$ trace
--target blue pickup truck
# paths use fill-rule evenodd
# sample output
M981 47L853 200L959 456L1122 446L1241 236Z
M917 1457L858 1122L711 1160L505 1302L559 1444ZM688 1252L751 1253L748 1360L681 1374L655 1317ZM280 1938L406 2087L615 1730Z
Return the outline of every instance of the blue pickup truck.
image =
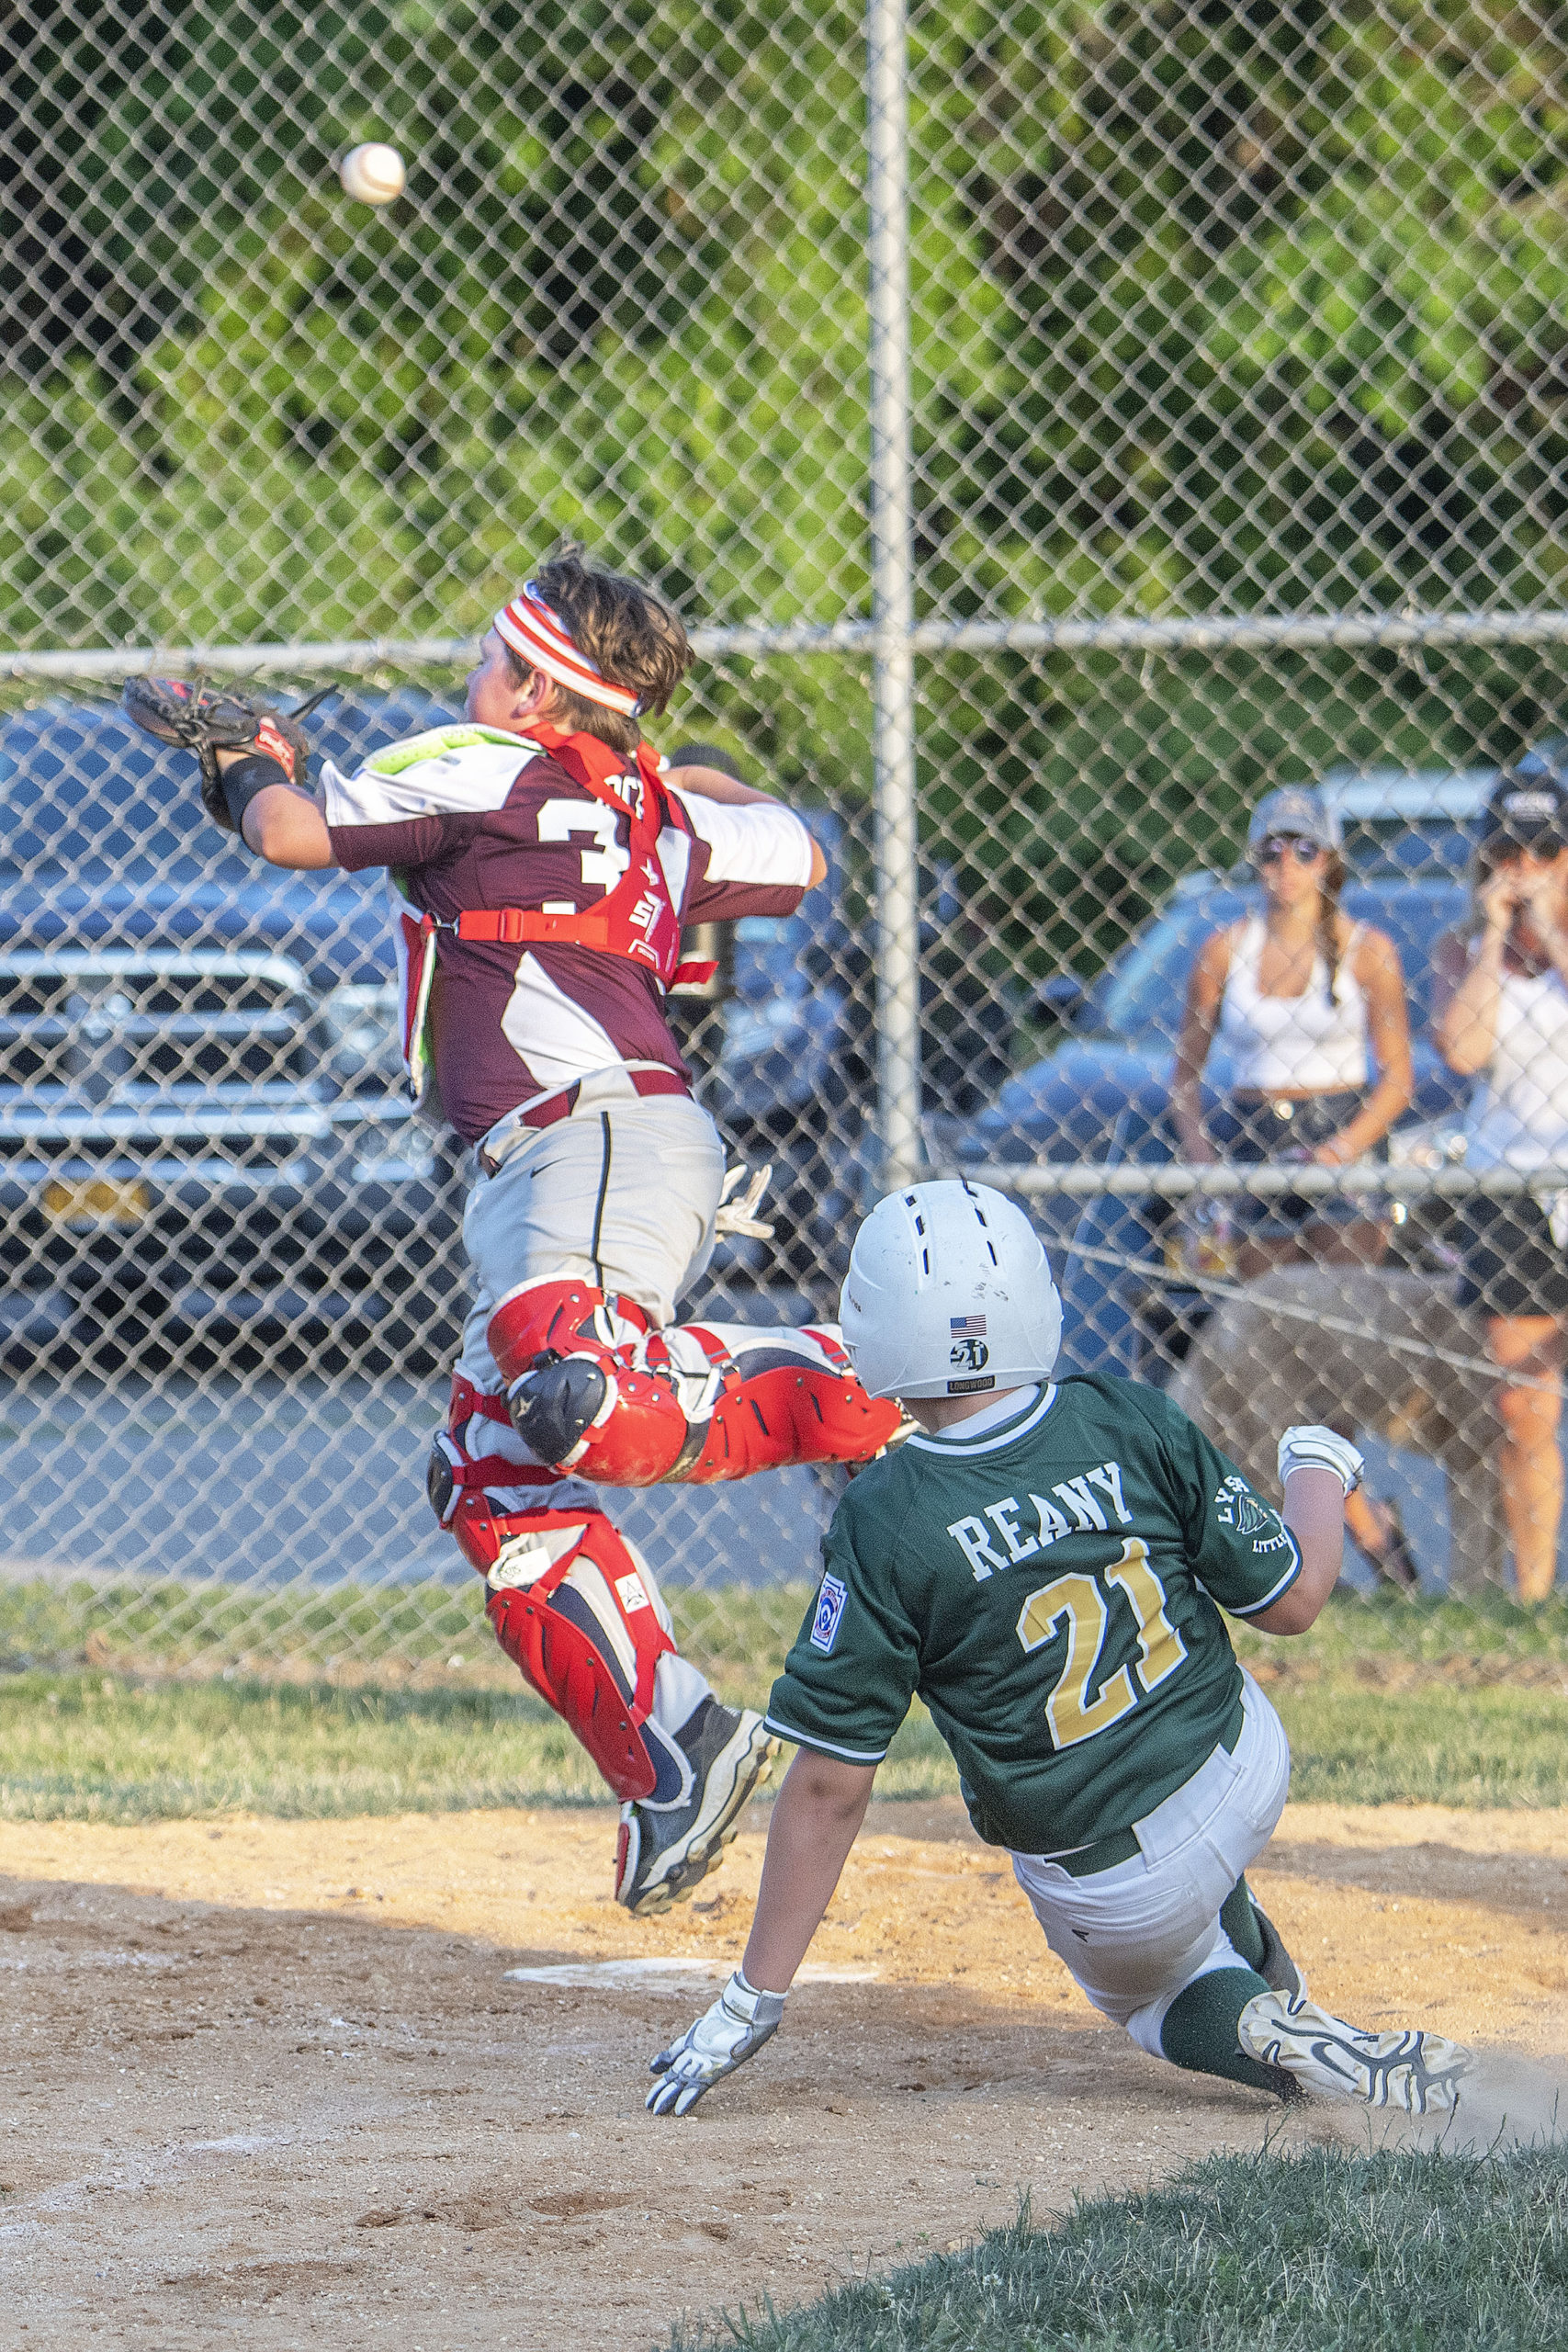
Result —
M455 1159L445 1138L412 1117L398 1058L395 983L382 876L287 874L263 865L204 818L189 758L156 747L112 706L61 697L6 720L0 738L0 1348L25 1359L65 1337L107 1365L131 1350L150 1368L163 1348L197 1340L220 1351L248 1334L287 1362L347 1345L407 1367L421 1348L444 1348L461 1275ZM425 695L334 698L311 723L315 743L341 763L452 715Z
M460 1243L462 1152L449 1134L412 1115L398 1056L395 976L382 876L288 873L265 865L205 819L189 758L156 746L107 701L58 697L0 724L0 1356L20 1366L44 1354L154 1369L173 1352L210 1362L258 1348L277 1370L346 1360L367 1369L428 1370L451 1352L468 1276ZM846 920L845 820L817 813L830 875L795 916L735 924L715 1000L674 1005L704 1097L741 1158L774 1163L775 1242L728 1244L715 1274L742 1286L795 1282L823 1299L835 1282L866 1188L874 1056L869 956ZM312 744L341 765L456 714L428 695L333 695L310 721ZM959 995L931 1015L932 1070L995 1083L1005 1074L1005 1037L970 1032ZM935 949L956 917L937 890L926 927Z

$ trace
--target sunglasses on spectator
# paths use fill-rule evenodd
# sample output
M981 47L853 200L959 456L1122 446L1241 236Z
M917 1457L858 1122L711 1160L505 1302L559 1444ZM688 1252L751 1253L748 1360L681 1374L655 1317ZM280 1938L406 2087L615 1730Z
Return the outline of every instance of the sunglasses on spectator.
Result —
M1500 865L1517 863L1527 855L1540 863L1551 863L1561 856L1565 845L1556 835L1542 835L1529 842L1524 842L1504 836L1494 852L1494 864Z
M1320 844L1299 836L1273 836L1265 840L1254 854L1254 863L1259 866L1270 865L1291 854L1302 865L1310 865L1325 853Z

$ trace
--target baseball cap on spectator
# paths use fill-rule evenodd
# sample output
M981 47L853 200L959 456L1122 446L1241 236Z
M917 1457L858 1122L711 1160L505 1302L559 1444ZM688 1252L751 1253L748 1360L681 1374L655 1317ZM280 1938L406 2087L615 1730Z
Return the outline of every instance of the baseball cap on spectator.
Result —
M1481 842L1483 847L1504 841L1524 849L1568 844L1568 786L1544 764L1531 760L1529 767L1506 772L1498 780L1482 820Z
M1318 791L1305 786L1283 786L1268 792L1255 808L1248 827L1247 846L1250 853L1270 838L1296 838L1305 840L1328 852L1337 852L1342 846L1342 828L1337 812L1331 810Z

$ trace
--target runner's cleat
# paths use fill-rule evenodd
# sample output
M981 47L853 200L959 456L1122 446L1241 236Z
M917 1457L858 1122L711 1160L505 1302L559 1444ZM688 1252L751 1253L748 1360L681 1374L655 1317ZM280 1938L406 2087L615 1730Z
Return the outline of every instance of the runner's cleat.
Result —
M655 1916L684 1897L722 1859L722 1848L735 1838L743 1807L768 1776L779 1747L754 1710L736 1714L709 1696L676 1736L693 1764L695 1782L692 1796L683 1805L657 1809L635 1802L623 1806L616 1860L615 1900L638 1917Z
M1283 2069L1307 2092L1324 2098L1358 2099L1374 2108L1393 2107L1416 2115L1451 2110L1458 2105L1461 2081L1473 2064L1472 2053L1463 2046L1430 2032L1409 2028L1379 2034L1355 2028L1307 2000L1273 1991L1255 1996L1241 2012L1236 2031L1241 2050L1261 2063Z

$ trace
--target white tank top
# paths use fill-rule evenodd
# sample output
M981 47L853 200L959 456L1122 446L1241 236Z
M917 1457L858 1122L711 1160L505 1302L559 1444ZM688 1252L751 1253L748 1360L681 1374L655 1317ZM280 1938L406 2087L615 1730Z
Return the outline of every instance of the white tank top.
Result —
M1299 996L1263 995L1258 976L1267 929L1262 916L1248 919L1232 950L1217 1035L1234 1062L1233 1086L1239 1091L1331 1092L1364 1087L1369 1078L1366 1000L1352 967L1363 928L1356 924L1339 961L1337 997L1330 996L1326 966L1320 952L1315 957L1306 989Z
M1538 976L1503 973L1494 1054L1470 1114L1466 1164L1479 1169L1505 1165L1524 1169L1568 1159L1568 988L1555 970Z

